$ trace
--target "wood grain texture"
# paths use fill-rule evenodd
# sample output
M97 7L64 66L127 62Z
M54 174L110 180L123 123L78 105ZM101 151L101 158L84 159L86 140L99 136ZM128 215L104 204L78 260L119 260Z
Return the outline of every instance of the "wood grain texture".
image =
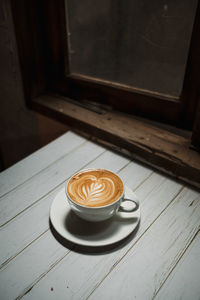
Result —
M75 127L79 130L84 130L90 134L104 140L114 144L135 154L137 158L142 160L158 168L160 168L176 177L179 177L188 181L197 186L200 186L200 154L190 149L189 148L190 142L187 138L171 133L166 130L157 128L152 125L141 122L129 116L116 112L110 112L100 115L77 106L71 103L67 102L67 98L55 96L44 96L34 100L33 107L41 112L50 114L51 116L59 119Z
M160 93L153 91L131 87L127 85L95 78L79 74L70 73L67 77L63 76L62 80L55 82L55 90L68 97L82 101L82 98L112 106L113 108L123 112L133 113L139 115L152 118L156 120L173 124L176 124L178 120L178 115L181 108L181 102L179 97L172 96L168 94ZM165 109L162 109L164 105Z
M5 299L9 298L9 295L20 295L27 292L30 288L30 276L32 275L36 282L52 268L48 266L51 259L52 267L56 262L52 259L56 258L54 256L55 247L57 247L56 243L52 240L51 234L44 230L48 230L49 208L54 197L63 185L61 185L55 190L43 199L25 211L3 227L0 229L0 238L2 242L6 244L2 249L2 256L7 256L8 257L14 254L18 256L11 261L6 261L3 266L0 273L2 277L6 279L7 283L3 280L4 284L2 290L6 296ZM129 162L127 159L110 151L105 152L95 160L89 163L87 167L106 167L115 172L121 171L126 167ZM40 252L38 243L42 243L41 248L42 252L44 248L44 243L48 249L46 260L43 256L43 263L38 269L38 263L34 264L34 260L40 261ZM16 274L20 264L21 266L21 275L20 280L14 275L9 278L9 273ZM30 244L30 246L25 248L23 252L17 255L17 253L36 237L40 237ZM23 255L31 258L29 262L22 263L22 259ZM131 163L133 170L139 170L140 166L137 164ZM146 170L141 167L140 177L143 169L144 172L143 181L146 176ZM61 260L63 256L63 252L57 251ZM8 235L12 236L13 239L7 240ZM138 173L134 172L135 179ZM23 286L23 291L21 294L21 289ZM21 284L21 280L23 280L23 285ZM23 227L25 223L27 227ZM40 239L44 239L43 243ZM1 274L5 272L5 276ZM52 251L52 255L50 250L50 248ZM33 250L33 255L31 254Z
M165 300L169 299L174 300L178 299L187 300L187 299L194 300L199 299L200 291L199 279L200 277L200 261L199 257L200 241L200 234L198 234L191 245L183 256L178 264L172 272L167 280L164 284L161 289L158 293L155 298L157 300Z
M29 289L29 285L41 278L60 260L69 253L69 250L59 244L52 235L51 232L48 231L41 236L32 246L33 251L31 254L29 248L25 249L23 253L19 254L16 261L12 264L8 264L1 270L0 275L0 289L2 300L7 299L20 299L20 295L25 292L26 293Z
M182 185L143 166L91 142L85 141L76 148L16 188L18 198L11 197L15 213L18 209L17 204L21 205L20 212L0 228L1 259L0 278L0 294L2 299L61 299L65 298L70 299L130 299L136 297L140 299L151 299L156 296L160 299L167 299L168 291L172 294L175 288L175 295L179 296L178 286L182 286L182 272L186 272L187 268L191 265L191 271L184 275L184 283L194 284L194 292L187 293L183 288L183 294L191 296L192 300L199 291L198 282L192 279L192 270L194 270L195 278L199 278L198 258L199 242L199 236L195 238L200 227L200 194L188 188L183 189ZM106 251L99 253L78 253L82 250L76 245L69 251L56 240L49 229L49 208L55 196L64 185L66 178L81 168L104 167L118 173L125 183L133 189L140 200L141 210L141 222L138 231L124 243L120 244L111 251ZM0 200L8 200L7 196L12 195L12 190ZM36 197L31 196L34 191ZM2 201L0 201L0 213L1 209Z
M86 253L82 254L74 252L70 252L69 256L62 260L62 263L56 265L42 280L37 283L25 297L25 299L34 299L42 295L43 299L62 299L63 294L70 299L86 299L95 288L103 279L127 253L144 234L149 227L168 205L180 190L181 186L178 184L157 174L153 174L142 184L136 190L136 194L140 196L142 216L140 228L133 240L131 240L126 244L118 247L112 252L107 252L91 255ZM54 292L50 291L53 286ZM150 207L152 207L152 211L150 211Z
M17 163L0 174L0 197L12 190L21 184L47 167L58 159L70 152L82 144L86 140L76 134L71 132L67 132L67 133L63 135L51 143L35 152L29 156L22 160Z
M137 189L143 182L145 180L154 172L150 169L141 165L140 164L133 161L126 166L126 167L121 170L119 174L124 183L125 184L131 188L133 190Z
M134 297L140 299L152 299L159 289L184 252L198 231L200 226L200 197L199 193L193 191L185 188L180 194L169 206L147 232L129 252L125 257L105 279L99 287L95 290L90 299L118 299L133 299ZM116 281L119 284L115 285Z
M49 226L49 212L51 204L54 198L59 191L64 187L65 183L62 183L50 193L42 198L32 206L23 212L7 224L0 228L1 255L0 260L0 268L7 263L21 251L29 244L39 236L44 233L45 230L48 230ZM88 163L87 168L106 168L114 172L117 172L125 167L129 162L129 160L110 151L106 151L96 159ZM146 172L143 173L143 177L141 178L141 170L140 174L141 182L146 177ZM135 168L139 171L140 166L135 163ZM132 162L131 165L134 165Z
M93 159L94 159L106 150L102 147L94 144L94 143L85 140L85 144L77 148L73 151L69 153L65 156L58 160L47 168L43 170L33 178L27 181L16 189L7 194L1 199L0 222L0 226L6 223L13 218L18 214L38 201L47 194L49 193L60 184L63 182L75 172L82 168L86 165Z

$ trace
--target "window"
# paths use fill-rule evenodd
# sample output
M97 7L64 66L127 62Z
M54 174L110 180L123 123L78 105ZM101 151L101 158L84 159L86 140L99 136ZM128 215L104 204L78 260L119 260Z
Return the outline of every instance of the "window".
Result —
M102 1L94 0L86 0L81 2L77 0L70 0L65 1L66 9L68 42L69 70L65 73L72 74L84 75L90 78L95 78L107 82L114 82L141 90L154 92L161 96L170 97L174 100L178 100L182 91L185 70L193 26L197 4L197 0L189 1L143 1L137 0L131 1L127 0L121 1L106 0Z
M188 135L173 134L175 128L168 130L159 125L159 128L144 121L139 120L132 116L140 116L178 126L180 128L192 129L194 123L197 129L200 121L194 118L198 111L199 91L199 81L198 70L200 65L199 52L199 5L197 0L185 1L150 1L95 1L87 0L81 3L76 0L48 0L39 1L12 0L12 7L18 45L27 104L34 109L60 119L77 128L113 144L118 147L134 153L138 158L165 170L179 177L192 177L197 178L200 170L199 159L199 154L189 149L189 142ZM193 144L198 146L198 133L198 129L193 136ZM191 155L195 157L190 167ZM128 112L127 116L119 112Z

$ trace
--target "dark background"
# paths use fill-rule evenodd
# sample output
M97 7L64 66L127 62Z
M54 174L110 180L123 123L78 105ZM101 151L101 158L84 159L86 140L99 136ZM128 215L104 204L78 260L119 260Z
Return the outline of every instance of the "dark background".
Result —
M15 35L11 12L10 0L1 0L0 3L0 170L2 170L17 162L62 134L68 130L67 126L29 110L26 108L24 97L18 57Z

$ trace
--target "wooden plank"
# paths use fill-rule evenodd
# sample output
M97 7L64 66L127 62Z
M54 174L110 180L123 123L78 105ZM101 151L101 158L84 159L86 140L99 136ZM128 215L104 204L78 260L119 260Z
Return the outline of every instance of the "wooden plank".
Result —
M82 129L92 135L116 145L133 153L139 159L162 170L191 183L192 184L200 187L200 154L189 148L190 142L188 139L170 132L164 129L158 128L152 125L141 122L127 115L117 112L112 111L105 114L97 114L75 105L66 101L68 98L57 96L43 96L34 100L33 107L40 112L51 114L50 115L75 127L80 130Z
M33 251L30 256L29 248L25 249L25 251L18 255L17 262L15 265L16 268L12 268L15 266L12 264L7 264L0 273L0 292L3 299L18 299L17 296L24 292L28 292L27 286L34 281L37 282L39 278L41 278L59 261L65 256L69 253L69 250L59 244L52 235L50 231L48 231L41 236L33 245ZM10 283L14 283L16 286L11 287ZM51 245L51 247L48 246Z
M200 234L198 234L194 240L189 248L183 256L178 264L172 272L167 280L159 291L155 298L157 300L161 299L162 300L168 299L173 300L180 299L185 300L189 299L192 300L199 299L200 291L200 286L199 282L200 274L200 261L199 257L200 245Z
M64 187L65 183L63 183L47 195L37 202L31 207L23 212L7 224L0 228L1 253L0 262L0 268L7 263L21 251L29 244L46 230L48 230L49 226L49 212L51 204L54 198L60 189ZM103 168L105 167L113 172L117 172L124 168L129 162L129 160L111 151L107 151L93 161L88 163L87 168ZM139 170L140 166L136 164L135 169ZM143 181L146 176L146 172L144 172ZM8 240L8 236L13 237ZM141 176L142 169L139 175Z
M103 103L107 104L120 111L128 113L136 113L143 116L152 118L156 120L173 124L177 123L178 117L181 107L180 97L172 96L171 95L143 89L131 87L125 84L118 83L95 78L81 74L74 73L70 73L67 77L63 76L62 80L55 82L55 90L73 99L79 99L82 103L82 99L85 99L98 102L101 104L103 98ZM164 105L165 109L162 109Z
M105 151L105 149L91 142L86 142L78 148L71 152L42 171L34 177L34 180L30 179L16 189L7 194L1 199L0 222L0 226L6 223L24 210L32 205L54 189L68 178L72 174L85 166L93 159L94 159Z
M63 156L74 150L86 140L76 134L71 132L67 132L67 133L63 135L54 141L45 146L24 159L20 161L0 174L0 197L1 197L18 186L50 165Z
M152 170L148 168L136 163L137 162L132 162L129 164L124 168L120 171L120 177L126 185L130 187L133 191L134 190L139 187L138 186L142 184L144 180L146 180L153 172Z
M130 164L130 159L127 158L111 151L106 151L98 158L94 160L88 164L87 168L104 168L117 173L122 169L123 170L126 166ZM139 169L140 167L140 165L136 163L134 164L138 166ZM143 179L145 175L143 172ZM149 171L150 173L150 170Z
M104 298L107 299L122 299L125 297L128 299L136 298L141 299L152 299L159 289L162 284L168 276L170 272L175 266L191 242L198 231L200 226L200 197L199 193L193 191L185 188L180 194L163 213L160 217L151 227L148 231L117 265L107 275L100 285L95 289L90 298L95 300Z
M141 238L148 228L169 204L179 191L182 186L162 176L153 173L138 189L136 195L140 195L142 216L142 220L141 225L137 234L134 238L121 246L117 247L114 252L110 252L100 253L100 255L91 255L86 253L82 254L71 251L67 258L63 259L61 263L56 265L46 276L35 285L34 283L26 287L23 294L19 295L23 296L30 288L30 292L25 295L24 298L36 299L38 295L42 295L43 299L61 299L64 293L66 298L82 299L86 299L87 297L110 270L114 268L115 264L123 257L136 242L137 240ZM17 277L12 280L7 282L7 289L11 288L14 289L19 285ZM18 256L11 261L12 271L14 273L18 266ZM32 252L35 252L32 244L27 248L30 258ZM27 280L23 276L23 271L20 280ZM50 249L51 247L51 242L47 242ZM51 290L52 286L54 290L53 294ZM32 264L34 264L34 260L32 260ZM40 278L39 273L37 278Z
M43 234L45 240L41 246L42 252L45 245L49 247L48 249L52 249L53 253L48 250L46 258L46 269L44 266L44 257L43 259L43 263L38 269L38 264L33 264L34 260L39 261L40 259L40 253L38 243L36 240L31 246L34 253L30 260L23 263L22 253L17 256L14 260L14 264L12 261L8 264L8 260L7 262L8 268L4 265L2 269L3 274L5 271L7 275L0 277L1 278L5 278L9 283L2 285L4 294L9 298L14 295L16 296L20 292L22 287L23 289L30 290L26 285L30 284L30 273L33 279L38 270L38 278L34 280L36 282L52 268L49 265L49 259L54 265L54 260L52 260L55 250L57 246L50 236L48 243L47 238L48 233L44 233L45 229L48 230L49 208L53 198L63 185L61 185L43 200L37 203L32 207L17 217L12 221L3 227L0 231L2 244L6 243L7 245L1 249L1 254L5 254L5 248L7 248L7 257L9 257L11 249L19 250L21 246L26 246L25 242L30 242L35 236L39 236ZM103 153L100 157L88 164L88 167L92 167L107 166L107 168L115 172L122 170L125 165L130 161L125 158L109 151ZM15 275L8 276L11 271L14 275L12 268L19 268L20 264L21 274L25 274L24 282L18 281L18 277ZM29 248L26 248L23 252L26 257L30 257ZM14 282L14 291L9 290L13 288L9 286L10 282ZM59 251L60 258L57 257L57 260L62 259L63 255L63 252ZM7 237L10 234L13 238L8 242ZM136 165L135 169L139 170L140 165ZM134 176L138 176L136 172ZM5 231L1 231L5 227ZM144 174L146 177L146 170Z

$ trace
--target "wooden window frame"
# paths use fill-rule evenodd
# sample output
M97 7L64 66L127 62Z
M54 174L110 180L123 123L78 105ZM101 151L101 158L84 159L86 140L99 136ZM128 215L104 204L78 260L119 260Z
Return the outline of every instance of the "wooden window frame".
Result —
M183 90L180 101L172 97L129 87L121 84L112 83L76 74L65 75L65 68L69 64L67 56L67 39L64 0L11 0L11 4L18 48L25 97L28 107L42 113L60 120L66 123L96 139L121 152L125 152L159 169L200 187L200 156L194 149L198 149L200 144L200 110L199 75L200 59L198 53L200 49L200 42L198 38L200 31L200 9L198 5L193 31L185 76ZM134 113L137 115L163 121L183 128L192 129L194 123L191 148L190 137L183 137L175 127L171 130L153 125L139 119L123 112L133 112L132 102L134 102ZM161 114L160 110L164 98L166 107ZM113 107L121 112L109 109Z

